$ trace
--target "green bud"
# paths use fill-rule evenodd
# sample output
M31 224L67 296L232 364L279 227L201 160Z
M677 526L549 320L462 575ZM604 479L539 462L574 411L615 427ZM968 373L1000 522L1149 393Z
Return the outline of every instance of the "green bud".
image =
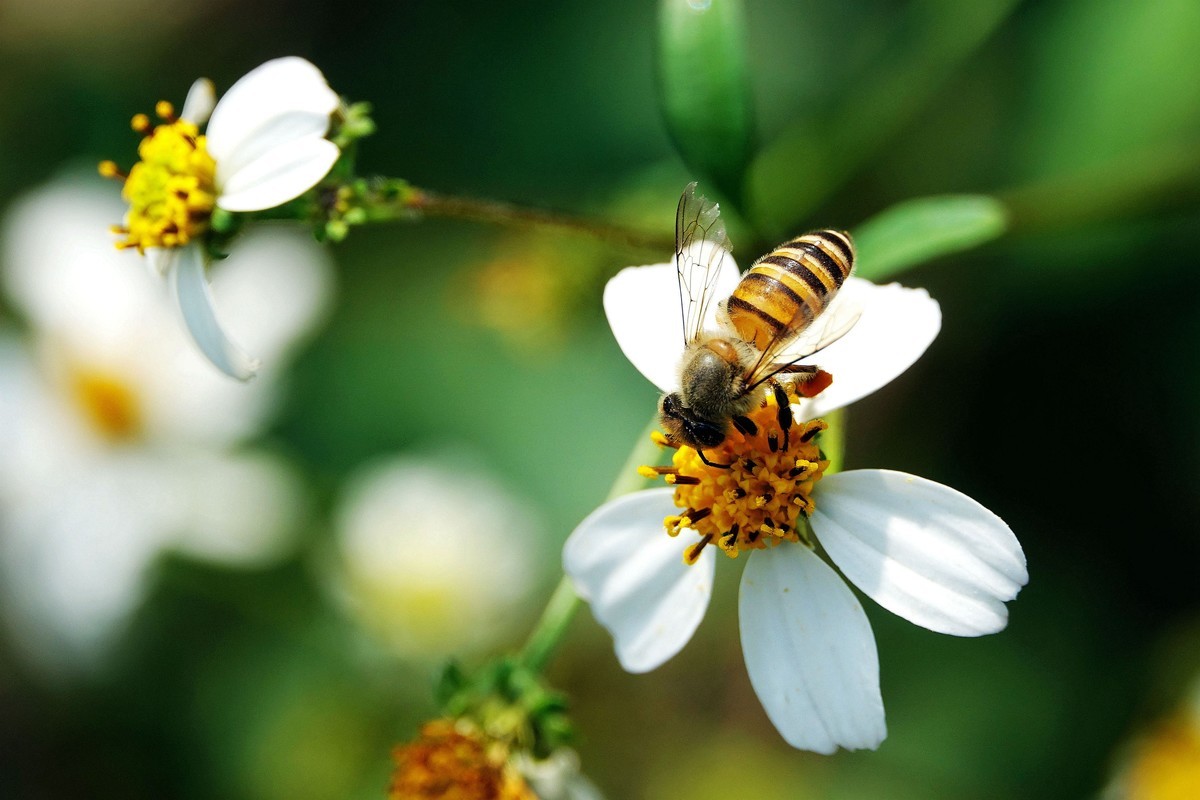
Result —
M237 224L236 216L231 212L216 206L213 210L210 220L210 225L213 231L221 234L232 232Z
M752 153L754 142L754 124L746 55L743 10L740 0L661 0L659 18L658 56L661 105L668 131L689 168L712 179L726 196L739 200L743 173Z

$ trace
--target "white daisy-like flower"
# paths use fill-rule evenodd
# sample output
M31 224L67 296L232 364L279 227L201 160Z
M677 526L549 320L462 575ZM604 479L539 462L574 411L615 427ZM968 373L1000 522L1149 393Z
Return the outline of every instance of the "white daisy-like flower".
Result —
M178 117L170 103L159 102L156 112L163 122L155 127L145 115L134 116L133 129L145 135L139 147L140 161L124 176L112 161L101 164L101 174L124 179L123 196L129 204L124 225L113 229L123 236L117 247L138 249L168 281L187 328L201 351L215 366L236 379L247 380L257 372L260 363L226 335L216 317L206 275L208 260L204 245L214 211L251 212L274 208L300 196L322 180L340 156L337 145L325 138L339 99L314 65L296 56L268 61L240 78L217 103L212 83L204 78L193 83Z
M731 558L749 550L741 582L739 612L742 645L751 682L770 719L791 746L820 752L877 747L886 735L876 645L867 617L843 576L886 609L931 630L964 637L999 632L1007 623L1006 604L1028 580L1023 551L1007 524L981 505L953 489L919 477L886 470L857 470L828 475L819 437L827 425L816 417L882 387L917 359L941 327L939 307L925 292L850 279L842 290L860 294L863 311L859 325L812 360L833 375L833 384L814 399L803 399L780 411L773 396L749 415L749 432L732 431L724 444L705 453L723 468L706 465L691 447L677 447L672 467L643 468L646 474L663 476L671 487L633 493L604 504L581 523L566 543L563 564L579 595L591 604L595 617L612 633L619 662L630 672L649 672L679 652L695 631L710 601L718 548ZM673 264L623 270L607 285L604 305L617 339L629 359L663 391L673 391L681 348L678 317L669 313L676 290ZM719 282L731 291L737 280L736 267L727 259Z
M301 497L295 474L279 459L241 444L262 429L278 394L275 370L322 315L329 300L333 271L321 248L303 233L264 229L248 234L237 251L213 270L214 290L223 303L246 318L246 340L272 359L273 368L251 386L235 384L212 370L189 343L163 298L163 284L145 270L130 270L127 259L113 248L103 226L121 206L99 182L63 179L16 202L3 227L3 287L28 325L28 333L0 338L0 444L0 609L20 652L44 673L70 673L98 666L143 596L157 556L168 549L220 564L265 564L288 552Z
M540 569L535 556L540 527L533 512L484 471L462 467L462 458L397 456L369 466L349 480L335 516L336 565L330 582L341 605L368 631L394 651L406 657L435 660L478 653L503 644L523 617L529 614L530 591L537 587Z

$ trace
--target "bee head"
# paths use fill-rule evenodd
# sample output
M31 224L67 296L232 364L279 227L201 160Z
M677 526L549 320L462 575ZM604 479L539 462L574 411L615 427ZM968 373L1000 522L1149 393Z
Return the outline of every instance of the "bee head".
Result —
M667 436L670 440L698 449L711 448L720 445L726 438L726 424L701 418L684 405L678 393L671 393L663 396L659 404L659 412L660 422Z

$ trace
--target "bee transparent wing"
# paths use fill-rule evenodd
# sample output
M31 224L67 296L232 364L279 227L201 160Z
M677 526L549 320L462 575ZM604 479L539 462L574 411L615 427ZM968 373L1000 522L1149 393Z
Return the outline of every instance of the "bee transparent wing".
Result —
M677 272L683 333L685 346L693 342L700 333L714 298L723 260L732 251L723 223L720 218L718 205L695 193L697 184L693 181L685 188L678 205L676 223L676 246L675 261Z
M795 363L819 352L844 336L855 326L861 317L863 308L862 300L849 282L829 303L816 320L794 337L780 336L770 342L753 368L748 378L749 388L754 388Z

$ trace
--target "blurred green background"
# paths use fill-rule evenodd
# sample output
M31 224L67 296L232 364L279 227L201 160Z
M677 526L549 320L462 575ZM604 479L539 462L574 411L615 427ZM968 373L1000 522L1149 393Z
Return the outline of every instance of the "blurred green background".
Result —
M1097 796L1133 735L1173 709L1200 666L1200 370L1200 79L1200 6L1190 0L1014 2L760 0L746 5L744 41L754 135L737 179L702 174L669 135L658 94L658 10L653 2L355 3L7 0L0 8L0 209L67 167L134 158L128 118L208 75L221 90L265 59L291 53L311 59L344 97L372 101L379 132L359 149L359 171L402 177L424 188L567 211L669 234L679 190L692 178L719 182L737 256L750 259L785 234L817 226L850 227L906 198L952 193L993 194L1010 209L1006 236L897 275L942 302L944 329L925 357L894 384L850 409L847 465L905 470L954 486L1003 516L1024 544L1031 576L1002 634L973 641L935 635L864 602L878 639L889 736L878 752L821 757L788 749L770 725L747 682L736 632L737 563L721 563L714 603L695 640L672 662L645 677L622 673L604 633L583 610L549 676L572 697L584 770L611 798L1052 798ZM264 444L297 464L314 507L297 554L269 570L227 570L168 555L106 669L66 684L42 679L8 642L0 642L0 796L16 798L382 798L392 746L432 713L432 670L373 650L328 600L315 565L329 544L331 510L344 479L375 457L464 446L544 520L543 582L511 642L516 647L556 576L559 547L576 522L598 504L653 410L656 392L621 356L598 303L603 280L622 265L667 260L662 254L547 231L520 231L449 219L358 230L334 249L339 287L331 320L296 361ZM10 331L23 324L11 307L0 318Z

